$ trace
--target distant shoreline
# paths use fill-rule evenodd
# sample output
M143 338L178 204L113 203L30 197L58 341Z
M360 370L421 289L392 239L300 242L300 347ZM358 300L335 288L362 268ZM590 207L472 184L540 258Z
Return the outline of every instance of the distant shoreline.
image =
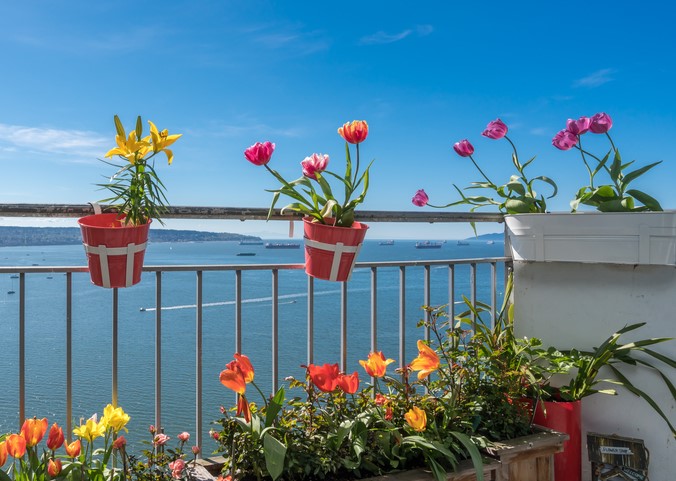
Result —
M76 245L82 243L81 230L77 227L34 227L12 226L0 226L0 247L31 246L62 245ZM150 229L149 242L201 242L255 240L262 240L259 237L232 233L226 233L206 232L190 230L160 229Z

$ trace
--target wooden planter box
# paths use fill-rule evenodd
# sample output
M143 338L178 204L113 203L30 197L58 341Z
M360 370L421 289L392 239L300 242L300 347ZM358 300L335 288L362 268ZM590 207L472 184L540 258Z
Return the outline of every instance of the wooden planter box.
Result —
M507 441L497 445L487 453L491 457L484 460L484 481L554 481L554 454L563 451L563 444L568 438L568 434L542 429L537 433ZM435 481L430 471L419 469L370 478L365 481ZM448 474L447 481L477 481L476 472L471 462L467 460L459 464L457 471Z

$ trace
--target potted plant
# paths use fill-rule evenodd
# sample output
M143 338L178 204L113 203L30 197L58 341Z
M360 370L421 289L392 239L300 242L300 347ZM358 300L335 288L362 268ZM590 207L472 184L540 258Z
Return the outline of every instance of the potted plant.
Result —
M119 117L114 115L117 146L106 153L105 158L116 156L123 160L123 164L108 163L118 169L109 182L99 185L112 193L112 197L99 201L112 204L117 213L101 213L95 205L95 215L83 217L78 220L81 229L92 282L96 285L109 288L128 287L140 281L149 228L152 219L160 220L166 209L166 198L163 184L156 172L153 158L161 152L165 153L170 166L173 160L173 152L168 149L182 134L169 134L167 130L158 130L154 123L149 121L151 134L144 137L141 116L137 117L135 129L127 135Z
M371 163L360 173L360 145L368 136L368 125L366 121L353 121L344 124L337 132L345 139L346 157L345 173L340 175L328 170L329 155L315 153L305 158L301 163L302 176L290 182L268 165L276 145L270 141L258 142L244 151L245 158L255 165L264 166L281 184L280 188L271 190L273 197L269 212L270 217L280 195L284 195L294 201L282 208L280 212L293 211L303 214L305 245L305 269L308 275L321 279L336 281L345 281L349 279L368 227L366 224L355 221L355 208L364 201L369 185L369 171ZM330 183L331 179L337 181L344 192L344 198L340 202L335 196ZM356 162L353 166L350 152L350 143L356 146ZM360 189L362 194L354 196Z
M298 481L316 479L335 480L365 478L390 473L385 479L399 479L391 473L425 468L430 473L415 479L462 480L502 479L516 481L537 470L541 473L537 481L553 481L546 466L552 466L552 455L561 450L567 435L550 431L533 433L530 412L521 400L526 392L543 384L539 366L543 350L536 339L516 339L508 320L509 309L506 304L498 317L504 321L491 328L473 324L471 313L481 314L474 306L455 320L447 319L445 308L428 308L428 321L421 321L420 326L430 330L430 341L418 340L418 355L408 364L395 370L396 377L388 374L388 366L395 362L380 352L373 352L359 362L370 382L361 380L359 371L343 373L337 364L307 365L305 379L286 378L288 383L269 398L261 393L262 403L250 402L249 385L256 390L254 367L246 355L237 353L219 377L223 385L237 393L236 407L221 410L220 429L212 432L225 459L223 474L234 480L263 479ZM295 389L300 394L286 395Z

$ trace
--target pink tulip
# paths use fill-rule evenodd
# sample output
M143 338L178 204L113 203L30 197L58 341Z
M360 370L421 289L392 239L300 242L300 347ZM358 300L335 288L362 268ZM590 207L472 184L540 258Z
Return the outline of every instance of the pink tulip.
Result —
M508 128L499 118L490 122L482 133L482 135L488 138L493 139L500 139L504 137L508 130Z
M259 166L267 164L270 160L273 152L275 148L275 144L268 141L262 143L258 142L251 146L245 150L244 154L247 160L254 164Z
M190 438L190 434L187 432L181 432L177 437L180 441L184 443L187 442Z
M591 119L590 129L592 133L600 134L608 132L612 126L612 121L611 117L607 114L602 112L594 115Z
M195 456L199 454L201 452L201 448L198 446L192 446L191 451L192 449L192 452Z
M412 203L418 207L422 207L426 206L429 200L429 198L425 191L423 189L419 189L415 194L412 199Z
M555 136L552 141L552 145L561 150L569 150L573 148L577 143L577 136L569 131L564 129L559 132Z
M320 173L324 171L327 167L329 160L329 156L325 154L317 154L315 153L310 156L305 158L301 163L302 171L304 176L312 179L316 180L316 173Z
M575 135L581 135L585 133L589 130L591 122L591 118L582 116L578 120L568 119L567 124L566 130L570 132Z
M474 148L470 142L466 139L458 142L453 145L455 152L462 157L466 157L471 156L474 152Z

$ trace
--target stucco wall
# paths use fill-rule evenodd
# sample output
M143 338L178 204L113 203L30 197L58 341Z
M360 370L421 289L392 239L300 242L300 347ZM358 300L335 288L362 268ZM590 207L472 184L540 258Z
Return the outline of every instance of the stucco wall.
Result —
M676 267L669 266L590 264L554 262L528 262L516 261L515 265L514 292L516 331L518 335L541 338L545 345L553 345L562 349L571 348L589 349L598 345L610 335L627 324L646 320L647 325L622 337L626 342L651 337L676 337ZM590 468L586 453L586 432L594 432L643 439L650 453L650 479L661 480L673 479L676 462L676 443L668 427L646 402L625 390L618 388L619 396L597 394L584 398L582 406L583 481L591 478ZM668 390L657 375L629 366L624 371L637 387L651 395L672 422L676 425L676 407ZM653 349L676 360L676 340L658 346ZM676 375L666 367L671 382L676 384Z

